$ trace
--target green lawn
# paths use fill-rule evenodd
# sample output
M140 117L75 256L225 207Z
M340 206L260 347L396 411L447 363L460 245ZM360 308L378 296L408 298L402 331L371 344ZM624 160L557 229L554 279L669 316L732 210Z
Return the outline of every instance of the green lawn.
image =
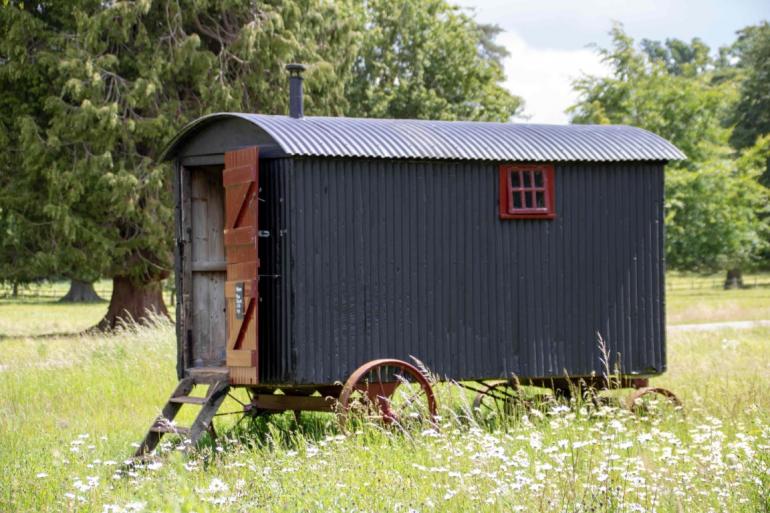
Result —
M653 382L677 391L687 408L681 413L661 405L660 411L637 417L613 406L598 408L583 403L513 418L473 418L464 394L448 385L437 386L442 417L439 431L424 426L405 433L370 424L343 435L332 415L305 415L299 427L288 414L228 433L233 421L226 418L217 427L226 435L221 450L207 448L195 457L184 456L169 442L164 456L142 468L128 469L122 466L176 382L173 326L167 324L131 330L112 337L68 335L41 337L36 335L82 330L97 321L107 305L66 306L31 300L20 303L3 300L0 309L0 511L158 511L181 512L232 511L660 511L768 511L770 475L770 328L672 333L669 337L669 371ZM743 304L735 312L768 313L767 289L726 292L716 289L695 299L705 311ZM714 316L699 317L687 313L686 295L676 289L669 292L669 319L679 314L685 322L712 321Z
M747 320L770 320L770 273L747 275L744 282L746 289L726 291L722 289L724 275L704 276L687 276L672 274L667 275L667 324L679 324L702 323Z

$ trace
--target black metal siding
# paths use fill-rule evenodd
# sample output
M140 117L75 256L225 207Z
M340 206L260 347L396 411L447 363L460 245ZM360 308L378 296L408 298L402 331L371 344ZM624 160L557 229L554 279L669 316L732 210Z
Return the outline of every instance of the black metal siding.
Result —
M498 166L494 163L299 158L279 161L271 175L283 197L279 225L286 230L281 246L280 324L270 343L280 340L280 351L263 350L264 382L327 383L345 379L357 366L376 357L417 358L440 375L456 379L504 377L514 373L522 377L575 376L601 372L596 334L601 332L614 356L620 352L623 373L657 374L665 370L663 256L663 163L610 163L556 164L556 220L500 220L498 216Z
M259 379L264 382L286 382L291 380L294 356L291 347L292 333L290 300L292 295L289 289L291 274L289 255L289 240L283 228L286 223L285 197L286 193L286 184L291 182L292 159L261 159L260 163L259 222L260 230L267 233L268 237L260 237L259 244L260 270L259 291L260 296L258 325L259 343Z

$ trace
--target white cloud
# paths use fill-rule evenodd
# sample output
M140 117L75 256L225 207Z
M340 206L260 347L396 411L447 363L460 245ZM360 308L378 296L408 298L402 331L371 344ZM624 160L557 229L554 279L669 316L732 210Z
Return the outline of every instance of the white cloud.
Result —
M577 100L577 96L572 89L571 82L583 73L594 75L606 75L609 71L594 51L588 48L573 50L538 48L529 45L523 38L512 32L501 33L497 41L508 49L511 55L503 61L507 78L505 85L511 92L523 97L526 103L525 113L533 123L568 123L568 118L564 111Z

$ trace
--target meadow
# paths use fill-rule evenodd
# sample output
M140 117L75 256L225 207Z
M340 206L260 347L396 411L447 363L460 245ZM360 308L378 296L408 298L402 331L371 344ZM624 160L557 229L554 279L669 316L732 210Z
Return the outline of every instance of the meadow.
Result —
M343 433L332 414L304 414L298 425L290 413L233 427L234 420L225 416L217 426L220 438L190 456L172 439L163 444L160 456L136 467L123 464L176 383L174 327L162 321L151 327L130 327L111 337L76 334L99 320L107 304L63 305L31 292L18 300L0 299L0 511L146 512L271 511L528 511L613 512L770 511L770 327L671 332L668 337L669 370L652 383L675 390L686 405L682 411L663 403L638 416L611 403L598 405L580 400L517 413L507 418L473 412L466 394L449 384L436 387L441 407L438 430L428 424L404 431L365 423ZM758 275L748 290L723 291L704 278L670 277L667 317L672 324L770 319L770 276Z

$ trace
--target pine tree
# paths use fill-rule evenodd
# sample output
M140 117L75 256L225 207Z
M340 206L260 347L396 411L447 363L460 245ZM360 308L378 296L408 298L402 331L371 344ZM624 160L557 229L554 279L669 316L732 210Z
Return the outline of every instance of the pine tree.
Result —
M19 174L8 188L35 192L43 200L32 208L45 222L44 237L55 242L50 258L66 263L68 270L104 274L113 277L113 294L107 315L99 326L109 330L122 318L143 319L148 309L165 315L160 282L169 274L173 226L170 204L169 168L156 160L165 143L186 122L213 111L243 111L283 113L287 104L284 63L297 60L310 63L308 108L323 114L340 114L346 106L343 87L355 45L354 18L326 1L287 1L277 5L239 1L148 1L80 4L72 9L73 27L65 26L36 52L40 60L55 64L51 88L41 95L42 112L23 117L19 124ZM37 16L26 4L23 9L11 6L13 25ZM40 265L41 269L58 269L53 261Z

